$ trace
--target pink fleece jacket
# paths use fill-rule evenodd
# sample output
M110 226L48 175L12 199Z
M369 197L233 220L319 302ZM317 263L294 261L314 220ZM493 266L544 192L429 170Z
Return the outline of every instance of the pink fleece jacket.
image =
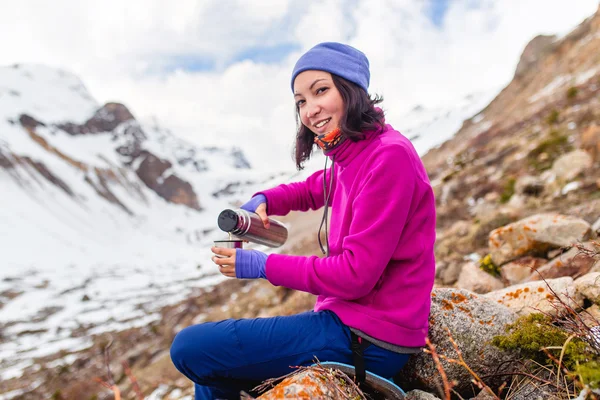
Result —
M366 132L366 139L355 142L347 140L327 154L334 162L334 186L331 205L331 219L329 236L330 254L327 258L272 254L268 256L266 264L267 279L273 284L311 293L318 296L314 310L332 310L347 326L355 328L377 339L400 346L413 347L425 345L435 269L434 251L435 233L435 204L433 192L424 166L410 141L387 124L383 132ZM263 192L267 199L269 215L284 215L293 210L319 209L324 205L323 186L323 171L318 171L302 182L281 185ZM326 173L328 187L331 176L330 169Z

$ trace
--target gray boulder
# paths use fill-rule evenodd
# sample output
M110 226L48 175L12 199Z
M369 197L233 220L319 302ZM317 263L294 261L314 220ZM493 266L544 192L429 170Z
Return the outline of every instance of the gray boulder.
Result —
M515 354L500 350L489 343L493 337L505 333L504 329L507 324L514 322L516 315L506 307L496 302L468 291L459 289L441 288L433 290L429 336L430 340L435 346L438 354L456 360L458 356L448 336L448 331L456 343L467 365L481 377L490 376L496 373L508 371ZM404 390L419 389L435 393L443 386L441 378L431 355L424 352L413 356L402 371L397 382ZM444 369L449 381L454 381L458 383L453 389L466 398L480 391L470 383L472 378L467 369L462 366L442 359L441 364ZM498 388L504 381L502 377L488 378L484 381L493 389Z
M552 315L556 315L559 312L555 305L556 301L556 295L562 301L575 309L579 309L584 303L582 295L576 291L573 278L569 277L560 277L562 278L552 279L529 282L511 286L507 288L491 292L484 295L487 298L496 303L502 304L510 309L519 316L540 312Z
M408 400L440 400L439 398L432 394L416 389L418 390L413 390L407 393L406 394L405 399Z
M492 259L495 265L500 266L508 262L523 256L544 253L549 249L561 247L570 247L575 243L588 239L591 234L591 226L585 221L578 218L552 213L538 214L494 230L489 235L489 246Z

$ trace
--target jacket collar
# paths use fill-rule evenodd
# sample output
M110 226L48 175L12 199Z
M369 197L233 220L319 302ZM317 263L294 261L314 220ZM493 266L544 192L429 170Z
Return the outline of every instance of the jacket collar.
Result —
M355 142L349 139L345 139L336 147L328 151L324 152L324 154L341 167L346 167L380 134L388 129L387 124L383 130L369 131L365 132L365 138Z

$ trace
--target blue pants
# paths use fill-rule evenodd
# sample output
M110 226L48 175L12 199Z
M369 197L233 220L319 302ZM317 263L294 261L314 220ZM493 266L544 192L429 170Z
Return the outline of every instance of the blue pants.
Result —
M332 311L311 312L313 311L290 316L210 322L185 328L177 334L171 347L171 358L177 369L195 383L196 399L239 399L241 389L248 392L266 379L280 377L293 371L295 366L306 366L315 363L315 358L322 362L331 361L353 365L350 331ZM371 344L364 351L365 366L367 370L386 378L391 378L402 368L408 359L408 355L395 353Z

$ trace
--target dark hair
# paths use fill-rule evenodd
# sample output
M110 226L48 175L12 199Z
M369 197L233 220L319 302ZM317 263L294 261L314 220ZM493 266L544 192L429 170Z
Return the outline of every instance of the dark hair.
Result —
M342 98L344 106L344 112L339 127L344 137L356 142L365 138L364 131L379 130L384 128L384 116L382 111L375 109L375 105L383 101L382 97L378 95L371 96L363 89L354 83L349 81L334 74L331 74L333 82L340 94ZM297 131L295 149L295 159L298 170L302 170L304 162L309 159L312 153L314 145L314 133L301 122L298 106L296 108L296 119Z

